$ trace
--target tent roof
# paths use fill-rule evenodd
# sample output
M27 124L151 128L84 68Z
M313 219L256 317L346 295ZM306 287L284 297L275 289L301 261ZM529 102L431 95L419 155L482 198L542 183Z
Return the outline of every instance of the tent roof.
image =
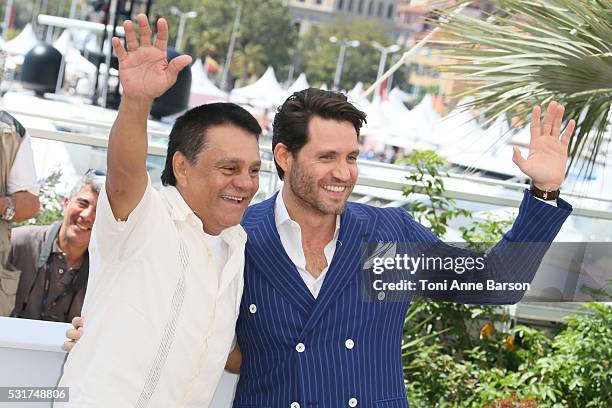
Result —
M230 99L236 102L249 103L255 106L267 108L280 105L284 99L285 93L276 78L273 67L269 66L264 74L258 80L251 84L241 88L236 88L231 91L230 95Z
M295 92L300 91L306 89L310 87L306 77L306 73L301 73L292 85L288 88L287 93L287 97Z
M80 52L72 45L72 34L70 30L66 28L53 44L53 46L65 56L66 62L66 70L68 73L72 72L76 74L83 73L92 75L96 73L96 66L88 60L82 56Z
M197 59L194 63L191 68L192 76L191 89L191 93L208 96L213 96L225 99L228 97L227 93L218 88L207 76L204 71L203 66L201 59Z
M11 40L4 44L3 48L7 53L15 55L24 55L28 52L36 45L40 42L37 37L30 23L28 23L24 28L21 33Z

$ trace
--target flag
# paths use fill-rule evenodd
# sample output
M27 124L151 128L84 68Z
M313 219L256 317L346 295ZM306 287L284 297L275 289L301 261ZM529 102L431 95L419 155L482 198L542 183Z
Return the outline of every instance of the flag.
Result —
M206 73L216 73L220 72L221 68L220 64L214 59L210 56L206 56L205 60L204 69Z

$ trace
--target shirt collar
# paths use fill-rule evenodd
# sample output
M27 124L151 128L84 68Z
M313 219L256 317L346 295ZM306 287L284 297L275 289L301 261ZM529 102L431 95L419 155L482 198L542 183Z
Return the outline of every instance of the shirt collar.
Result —
M285 224L289 225L294 224L299 227L298 223L291 219L286 208L283 198L282 188L278 193L275 202L275 224L278 229ZM334 235L332 240L336 240L338 238L340 226L340 221L341 217L338 215L336 215L336 222Z
M187 222L195 226L203 232L203 225L201 221L188 205L182 196L174 186L164 186L161 190L161 194L166 200L170 208L170 215L173 220L178 221ZM246 242L247 236L242 226L238 225L224 229L219 236L230 246L244 245Z

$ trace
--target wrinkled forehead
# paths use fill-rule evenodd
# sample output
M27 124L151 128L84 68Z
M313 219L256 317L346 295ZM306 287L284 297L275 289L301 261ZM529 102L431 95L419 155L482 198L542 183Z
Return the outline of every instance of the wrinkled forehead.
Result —
M227 161L229 160L249 163L259 160L259 146L257 136L254 134L238 127L231 125L219 125L208 128L206 135L205 144L199 155L204 155L206 159L215 162L222 160Z

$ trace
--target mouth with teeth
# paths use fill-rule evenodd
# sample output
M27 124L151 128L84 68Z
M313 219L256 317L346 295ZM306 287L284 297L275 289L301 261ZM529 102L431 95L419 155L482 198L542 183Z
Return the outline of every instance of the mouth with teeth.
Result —
M237 205L239 206L243 204L245 200L245 197L238 196L232 195L222 195L221 198L227 203L231 205Z
M91 231L92 227L90 223L83 222L81 219L78 219L72 224L74 228L75 229L80 232L88 233Z
M345 197L345 193L347 189L347 186L329 185L323 185L322 188L324 190L330 195L335 198L339 198L341 199Z

